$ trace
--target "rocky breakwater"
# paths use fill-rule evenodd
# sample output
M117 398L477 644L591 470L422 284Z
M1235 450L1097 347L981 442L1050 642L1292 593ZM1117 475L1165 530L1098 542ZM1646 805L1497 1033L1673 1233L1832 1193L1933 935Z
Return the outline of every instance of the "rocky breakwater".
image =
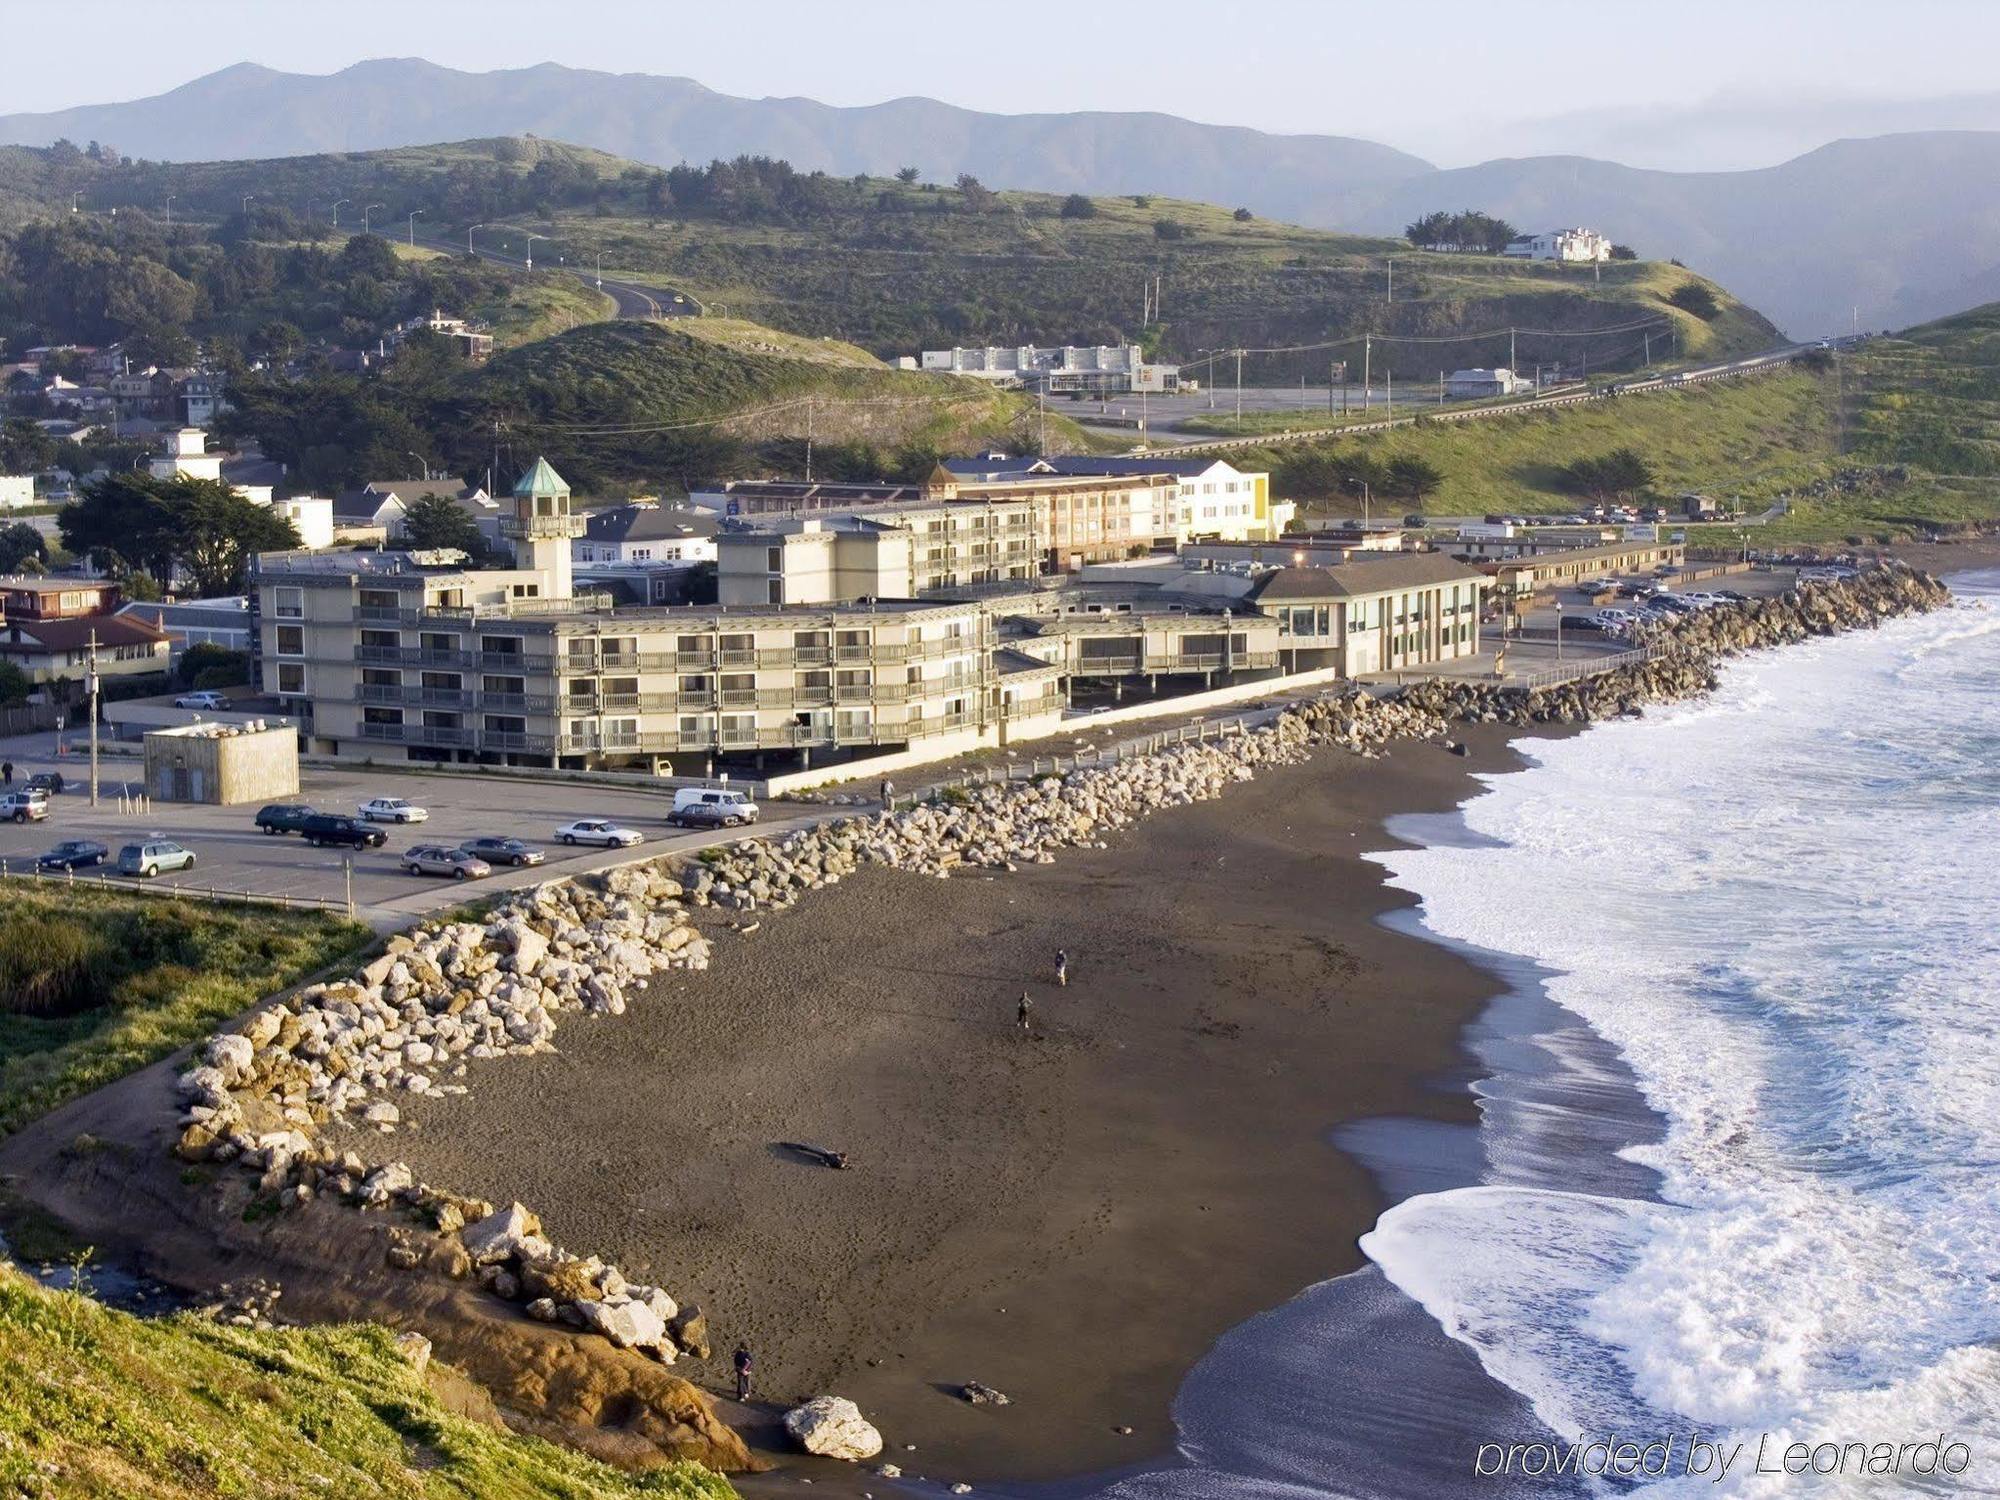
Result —
M1513 724L1581 724L1642 712L1646 707L1694 697L1714 689L1721 662L1739 653L1877 626L1885 619L1935 610L1951 603L1950 591L1932 575L1891 562L1844 579L1803 584L1781 594L1703 611L1654 628L1640 643L1653 652L1648 658L1557 685L1532 689L1434 678L1402 690L1401 701L1452 721Z

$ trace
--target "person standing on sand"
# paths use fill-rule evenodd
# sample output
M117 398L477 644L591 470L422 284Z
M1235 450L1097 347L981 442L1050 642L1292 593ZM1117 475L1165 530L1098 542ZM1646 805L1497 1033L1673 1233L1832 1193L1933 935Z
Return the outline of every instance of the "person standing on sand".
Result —
M739 1343L733 1354L733 1361L736 1377L736 1399L740 1402L746 1402L750 1399L753 1362L750 1352L745 1345Z
M1067 981L1067 955L1066 950L1058 949L1055 955L1054 964L1055 983L1060 987L1066 987Z
M894 810L894 789L893 782L885 778L881 784L881 800L885 812Z
M1017 1023L1021 1031L1025 1034L1032 1035L1031 1017L1032 1013L1032 1001L1028 993L1024 991L1020 997L1017 1009Z

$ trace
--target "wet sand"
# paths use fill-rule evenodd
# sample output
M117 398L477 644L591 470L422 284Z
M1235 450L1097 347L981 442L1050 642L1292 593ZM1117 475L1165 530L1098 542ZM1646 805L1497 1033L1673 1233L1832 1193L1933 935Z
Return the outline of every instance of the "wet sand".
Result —
M1460 1061L1458 1030L1497 985L1454 954L1382 927L1379 913L1405 901L1359 853L1385 845L1385 816L1454 806L1474 789L1467 773L1515 763L1500 733L1483 733L1469 759L1410 744L1375 762L1332 753L1232 789L1218 802L1164 812L1090 850L1012 875L931 880L871 869L741 937L723 933L711 972L661 981L622 1018L570 1022L554 1055L486 1064L470 1097L410 1108L394 1148L427 1180L537 1208L559 1243L604 1254L708 1312L717 1357L678 1368L718 1390L739 1338L756 1353L759 1397L779 1403L832 1391L859 1401L906 1470L948 1480L1049 1479L1147 1459L1171 1446L1170 1402L1184 1374L1225 1329L1358 1262L1354 1243L1381 1206L1367 1176L1326 1142L1340 1122L1386 1113L1467 1119L1470 1103L1435 1082ZM826 1143L852 1155L844 1173L797 1160L779 1141ZM1008 1408L972 1408L955 1394L970 1379L1007 1392ZM1034 999L1033 1035L1014 1025L1022 990ZM1051 982L1056 948L1071 955L1069 987Z

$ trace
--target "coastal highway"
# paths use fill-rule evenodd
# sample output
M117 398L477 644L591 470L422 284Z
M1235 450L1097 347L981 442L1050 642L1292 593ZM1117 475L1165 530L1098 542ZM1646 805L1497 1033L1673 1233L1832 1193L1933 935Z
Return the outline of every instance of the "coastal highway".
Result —
M600 290L613 298L618 318L649 320L701 314L700 304L690 297L673 289L607 278L600 280L591 270L564 265L562 269L574 275L587 286ZM517 269L529 269L524 257L485 247L476 247L474 253L480 260ZM413 241L418 246L451 255L464 254L464 248L453 242L418 234Z
M1798 359L1829 348L1849 348L1859 340L1845 339L1822 344L1818 342L1789 343L1739 358L1646 378L1635 378L1594 389L1579 387L1562 388L1539 397L1422 411L1421 420L1428 422L1460 422L1673 391L1714 381L1781 370ZM1175 453L1224 453L1232 450L1387 431L1416 424L1418 415L1331 427L1320 426L1256 435L1158 444L1158 451Z

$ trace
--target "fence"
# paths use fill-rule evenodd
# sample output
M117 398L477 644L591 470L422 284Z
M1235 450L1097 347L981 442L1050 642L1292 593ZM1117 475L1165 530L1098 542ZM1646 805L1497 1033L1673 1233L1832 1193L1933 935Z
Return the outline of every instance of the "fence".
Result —
M1501 686L1521 688L1531 691L1563 684L1625 667L1663 655L1667 648L1657 644L1608 655L1593 656L1575 663L1546 669L1508 680Z
M340 898L241 891L184 881L164 883L157 879L111 879L112 871L101 868L90 874L80 875L73 869L62 871L42 870L30 862L14 861L0 855L0 880L112 890L131 894L270 906L286 909L339 911L351 918L355 915L351 886L351 864L347 870L346 895Z

